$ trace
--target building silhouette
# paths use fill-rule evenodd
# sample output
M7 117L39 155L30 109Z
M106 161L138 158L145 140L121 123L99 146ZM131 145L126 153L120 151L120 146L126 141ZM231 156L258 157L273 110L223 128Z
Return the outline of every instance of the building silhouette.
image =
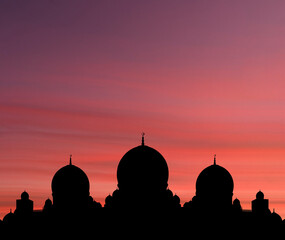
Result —
M180 207L180 200L177 195L173 195L172 191L168 189L168 183L169 173L168 166L163 156L156 150L144 144L144 138L143 136L141 145L131 149L123 156L118 165L117 172L118 189L115 190L112 195L107 196L105 202L105 208L121 209L119 208L128 209L141 209L144 211L152 209L171 208L175 208Z
M31 215L33 212L33 201L29 199L29 194L25 191L21 194L21 198L17 200L16 201L16 208L15 213L22 215Z
M256 200L255 198L252 202L252 212L255 214L262 215L266 215L270 214L269 205L269 201L268 199L264 199L264 195L263 192L259 191L256 195Z
M224 168L216 164L216 157L215 155L213 164L203 170L199 175L196 182L196 202L201 209L208 211L216 211L214 210L223 211L229 211L232 206L232 200L234 185L233 179L230 173Z
M59 169L52 178L51 187L53 200L47 199L41 210L33 210L33 202L25 190L16 201L16 208L14 212L10 210L0 223L0 231L7 233L16 229L21 229L36 237L43 233L53 239L55 233L61 233L64 237L68 236L72 237L76 233L81 235L90 236L95 230L97 234L109 234L109 237L122 237L130 233L130 229L141 234L157 234L162 238L174 234L178 238L190 233L190 229L192 234L199 236L226 236L230 233L241 238L250 237L263 237L270 233L271 239L273 235L285 234L285 223L277 213L269 211L269 200L264 198L264 194L260 191L257 192L256 197L252 202L252 209L244 210L237 198L233 200L234 180L230 173L223 167L217 164L215 155L213 164L201 171L196 180L196 195L181 207L179 196L173 194L168 187L169 171L167 163L163 156L155 149L145 145L143 135L141 145L129 150L119 161L117 169L117 187L112 194L106 197L104 207L91 197L89 179L83 170L72 164L71 155L69 164Z
M60 211L65 213L74 212L78 213L87 211L88 208L90 184L89 185L89 180L85 172L78 167L72 164L72 160L70 155L70 160L69 164L63 167L56 172L52 180L51 187L52 188L53 204L54 210L59 212Z

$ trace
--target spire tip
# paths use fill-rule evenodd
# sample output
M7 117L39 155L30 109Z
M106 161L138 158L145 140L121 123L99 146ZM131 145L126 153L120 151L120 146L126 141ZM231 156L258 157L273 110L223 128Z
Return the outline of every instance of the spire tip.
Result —
M140 145L144 146L144 138L145 134L146 133L142 132L142 144Z

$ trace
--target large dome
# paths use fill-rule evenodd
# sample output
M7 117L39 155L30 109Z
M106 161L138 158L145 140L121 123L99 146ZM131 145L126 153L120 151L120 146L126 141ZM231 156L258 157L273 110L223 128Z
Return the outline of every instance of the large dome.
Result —
M224 168L216 164L215 160L214 164L204 169L199 175L196 182L196 194L198 195L207 193L207 195L210 194L217 194L217 193L221 194L225 193L227 194L231 194L233 193L234 185L233 179L230 173Z
M163 156L156 150L150 147L146 146L142 142L142 145L136 147L130 150L124 155L119 163L117 170L117 174L118 186L120 190L129 189L127 190L135 191L136 189L161 190L165 190L167 187L169 173L167 164Z

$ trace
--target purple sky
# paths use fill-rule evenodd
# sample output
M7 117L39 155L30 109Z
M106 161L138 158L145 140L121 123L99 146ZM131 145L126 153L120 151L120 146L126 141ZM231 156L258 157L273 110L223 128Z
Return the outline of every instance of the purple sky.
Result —
M4 1L0 1L0 137L0 217L15 208L15 200L25 190L29 192L37 208L41 208L46 198L52 198L50 184L53 174L61 167L67 164L70 152L74 157L74 163L85 171L90 179L92 196L103 204L105 197L116 189L116 167L124 153L140 143L140 132L146 131L146 143L160 151L166 159L170 169L169 185L171 190L180 196L182 203L191 199L195 193L195 182L199 173L213 161L213 155L217 153L217 162L229 170L235 181L234 197L240 198L243 208L250 208L250 202L261 189L270 200L270 210L274 208L284 219L285 215L285 111L285 80L285 1L154 1Z

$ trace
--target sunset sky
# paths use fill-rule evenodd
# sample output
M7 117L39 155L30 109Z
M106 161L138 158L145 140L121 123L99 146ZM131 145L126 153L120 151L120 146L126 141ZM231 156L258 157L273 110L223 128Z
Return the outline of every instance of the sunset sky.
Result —
M217 162L231 173L235 183L233 199L238 198L243 208L249 210L257 192L261 190L269 200L269 207L285 219L285 1L246 0L234 1L199 0L171 1L166 0L120 1L59 1L28 1L1 0L0 5L0 207L0 218L15 208L15 201L25 189L29 193L36 209L41 209L46 199L51 198L51 180L56 171L69 162L69 154L73 154L73 163L86 172L90 181L92 197L104 205L104 198L117 188L116 170L121 157L130 149L140 144L142 131L146 133L145 144L156 149L165 157L170 171L169 188L180 197L182 203L191 200L195 193L195 181L201 171L213 163L213 155L217 153Z

